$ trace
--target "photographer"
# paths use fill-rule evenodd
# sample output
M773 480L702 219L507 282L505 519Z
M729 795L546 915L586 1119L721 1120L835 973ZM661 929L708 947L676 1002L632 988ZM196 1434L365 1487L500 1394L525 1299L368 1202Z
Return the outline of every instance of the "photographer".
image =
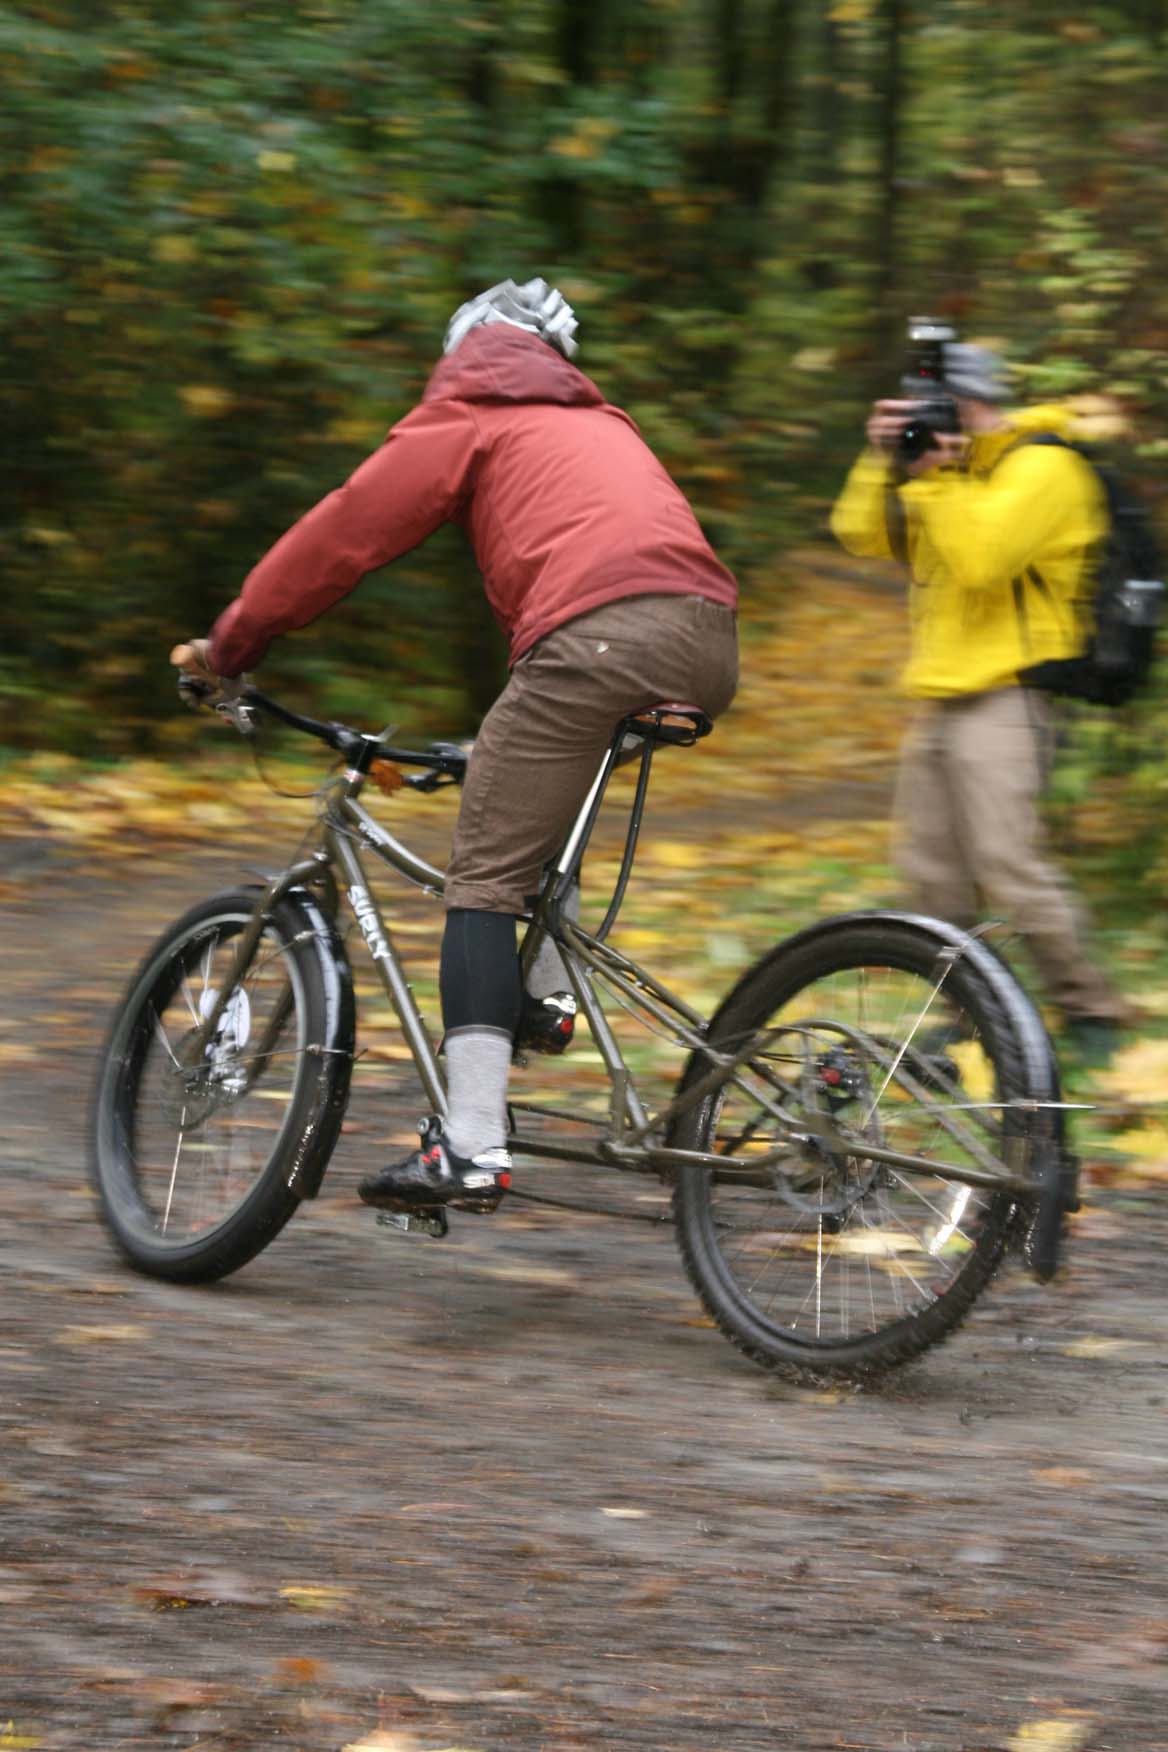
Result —
M909 330L915 349L903 399L877 401L867 424L868 447L853 467L831 517L833 533L856 555L900 559L911 569L910 610L911 654L903 679L904 690L919 703L902 748L894 805L894 855L922 910L968 927L983 908L1005 919L1025 937L1045 986L1082 1058L1095 1063L1110 1056L1129 1009L1085 951L1081 918L1063 878L1047 857L1038 808L1053 749L1050 697L1019 679L1031 664L1075 655L1083 639L1083 608L1091 601L1093 557L1107 529L1106 501L1094 472L1074 450L1034 439L1069 434L1070 415L1054 404L1007 412L1005 367L992 351L960 343L937 325L915 324Z

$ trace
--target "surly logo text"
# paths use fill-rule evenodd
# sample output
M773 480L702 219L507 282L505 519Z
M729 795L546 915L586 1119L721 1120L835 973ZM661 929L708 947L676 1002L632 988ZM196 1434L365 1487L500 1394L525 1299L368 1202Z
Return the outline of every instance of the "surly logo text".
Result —
M376 958L389 959L389 946L381 927L375 906L367 890L361 886L354 885L348 889L348 896L369 951Z

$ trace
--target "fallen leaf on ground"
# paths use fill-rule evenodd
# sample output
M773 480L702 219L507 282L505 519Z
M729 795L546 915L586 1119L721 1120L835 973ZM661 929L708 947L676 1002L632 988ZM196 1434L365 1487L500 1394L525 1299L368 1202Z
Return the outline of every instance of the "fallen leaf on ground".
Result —
M1135 1341L1098 1336L1085 1336L1064 1347L1063 1354L1069 1357L1091 1357L1111 1355L1132 1350L1135 1346Z
M45 1744L38 1734L19 1731L11 1720L0 1728L0 1748L7 1749L11 1752L31 1752Z
M342 1752L417 1752L418 1743L415 1737L411 1734L390 1730L376 1729L369 1735L356 1742L349 1742L342 1748Z
M1117 1053L1109 1066L1095 1073L1094 1082L1099 1089L1121 1096L1130 1102L1161 1102L1168 1099L1168 1039L1146 1038L1137 1040Z
M498 1689L462 1690L437 1686L411 1684L407 1688L422 1701L438 1704L494 1703L506 1703L528 1699L531 1693L520 1689Z
M279 1589L280 1597L299 1610L322 1612L333 1612L341 1610L347 1598L347 1591L340 1587L324 1584L294 1583L283 1586Z
M1091 1722L1080 1717L1038 1720L1022 1724L1017 1733L1007 1742L1008 1752L1077 1752L1086 1747L1091 1730Z
M307 1686L321 1683L329 1672L327 1663L312 1657L286 1657L278 1660L273 1667L273 1678L277 1684L289 1686Z
M149 1329L144 1326L131 1324L97 1324L91 1325L68 1325L58 1332L55 1339L57 1343L75 1345L94 1343L135 1341L146 1337Z

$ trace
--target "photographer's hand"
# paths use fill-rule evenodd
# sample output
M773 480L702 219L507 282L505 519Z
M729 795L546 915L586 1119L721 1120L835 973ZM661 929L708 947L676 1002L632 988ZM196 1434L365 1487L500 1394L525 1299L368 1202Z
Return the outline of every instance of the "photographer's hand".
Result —
M869 445L890 455L894 453L901 434L916 411L917 404L910 400L885 399L876 402L867 423L866 432Z

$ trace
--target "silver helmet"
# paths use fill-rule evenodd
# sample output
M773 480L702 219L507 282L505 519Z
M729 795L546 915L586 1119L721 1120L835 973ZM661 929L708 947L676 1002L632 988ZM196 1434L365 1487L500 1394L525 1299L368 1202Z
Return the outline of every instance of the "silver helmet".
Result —
M509 279L499 283L461 305L448 323L443 345L444 354L452 353L472 329L486 324L505 323L536 335L571 360L577 350L575 335L577 325L572 306L565 301L559 291L538 276L521 285Z

